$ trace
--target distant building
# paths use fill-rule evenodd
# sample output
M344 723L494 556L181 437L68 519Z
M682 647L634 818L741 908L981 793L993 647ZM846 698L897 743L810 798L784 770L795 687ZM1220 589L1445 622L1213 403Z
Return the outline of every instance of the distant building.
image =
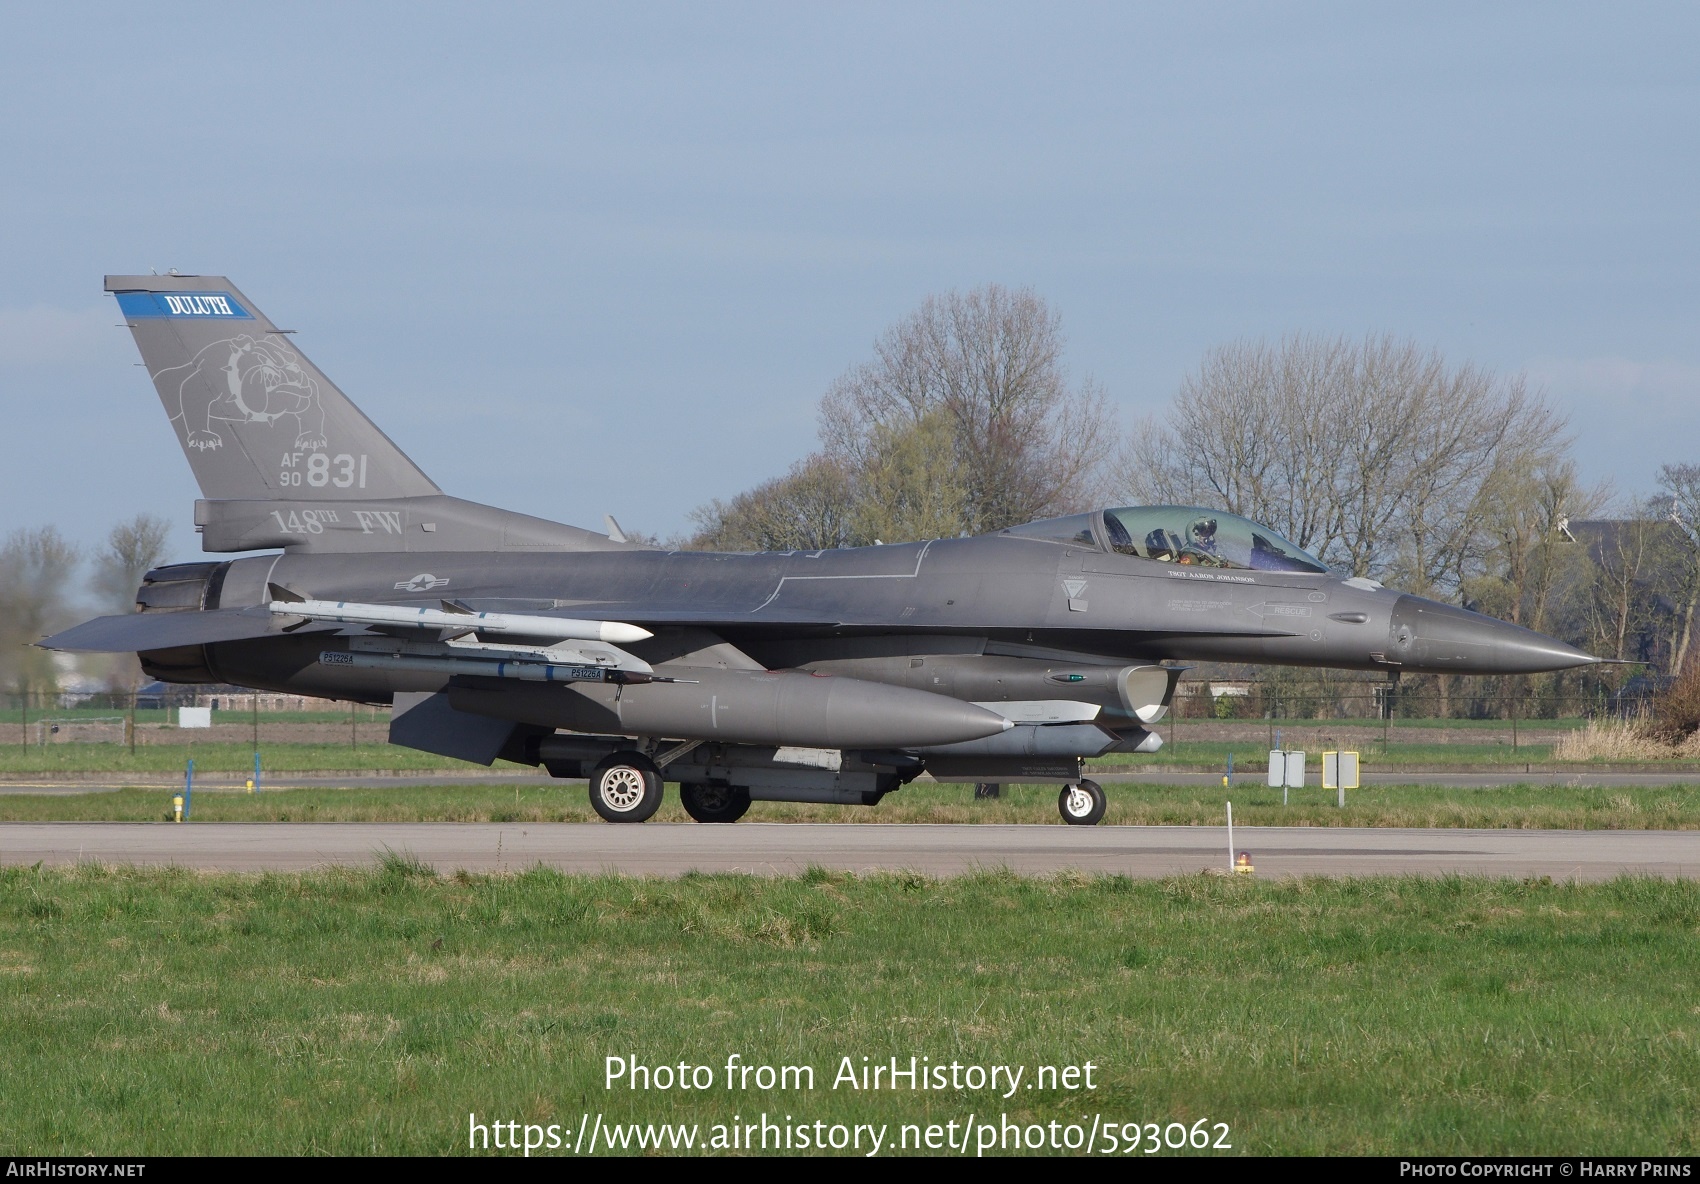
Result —
M1237 697L1248 696L1252 693L1253 682L1249 679L1208 679L1188 680L1184 679L1177 683L1175 694L1182 696L1206 695L1212 699L1223 696Z
M346 705L337 701L307 696L274 692L257 692L224 684L169 684L156 681L144 685L137 691L137 705L142 708L203 707L229 712L328 711L342 710Z
M201 690L194 705L208 707L216 710L237 712L314 711L332 711L346 709L346 704L333 700L273 692L257 692L233 688L229 689L214 688Z

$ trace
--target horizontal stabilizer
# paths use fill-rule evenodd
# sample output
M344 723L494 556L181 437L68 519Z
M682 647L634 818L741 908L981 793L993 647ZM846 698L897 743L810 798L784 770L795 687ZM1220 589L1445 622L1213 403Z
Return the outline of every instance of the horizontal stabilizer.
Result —
M136 653L187 646L267 637L281 634L286 623L261 607L239 609L186 612L136 613L101 617L88 621L35 643L46 649L73 652ZM336 626L324 626L325 631L335 631Z

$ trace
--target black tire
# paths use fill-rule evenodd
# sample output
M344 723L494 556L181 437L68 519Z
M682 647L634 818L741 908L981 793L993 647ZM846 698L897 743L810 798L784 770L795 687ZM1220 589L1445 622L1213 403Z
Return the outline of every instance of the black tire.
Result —
M1087 826L1096 825L1105 815L1107 804L1107 798L1101 786L1094 781L1082 779L1076 786L1064 786L1058 798L1059 813L1067 824Z
M641 823L653 816L663 801L663 785L659 772L648 758L634 751L615 752L596 765L589 775L589 796L591 805L602 818L611 823Z
M679 795L682 806L691 818L700 823L732 823L744 816L752 804L747 788L720 782L694 782L680 784Z

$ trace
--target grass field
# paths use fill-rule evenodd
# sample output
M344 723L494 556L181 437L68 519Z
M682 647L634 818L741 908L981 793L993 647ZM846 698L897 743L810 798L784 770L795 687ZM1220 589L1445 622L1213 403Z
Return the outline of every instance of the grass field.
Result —
M1584 719L1526 720L1515 733L1507 720L1399 719L1385 735L1377 721L1357 719L1165 720L1159 727L1165 746L1155 754L1107 757L1092 763L1098 768L1223 769L1231 753L1238 768L1248 771L1261 765L1278 737L1285 746L1317 753L1333 747L1362 751L1367 768L1423 770L1552 767L1554 741L1579 729ZM252 768L254 748L249 716L241 712L214 712L215 727L205 731L171 728L164 711L139 712L134 752L126 743L40 742L41 711L31 713L29 728L23 728L16 710L0 713L0 776L47 777L110 774L168 774L181 771L190 755L203 772L238 773ZM264 767L275 772L406 772L466 769L464 762L386 744L388 709L361 706L353 714L355 729L349 729L350 715L325 712L267 712L259 716L258 740ZM52 713L57 720L118 719L111 731L122 737L121 713L96 708L61 708ZM1700 772L1700 760L1663 758L1623 766ZM1608 763L1597 760L1564 766L1583 767Z
M1230 796L1237 822L1247 825L1454 827L1545 829L1700 829L1700 784L1647 788L1587 788L1533 784L1483 789L1424 786L1375 786L1349 792L1346 810L1334 807L1332 790L1292 791L1289 806L1280 805L1280 791L1243 783L1228 793L1215 785L1183 786L1110 783L1106 824L1221 825ZM563 782L521 786L480 784L283 790L256 794L198 789L192 801L192 821L365 822L597 822L582 782ZM999 800L975 801L968 785L917 782L889 796L875 808L756 802L747 816L751 821L1018 823L1061 825L1055 786L1006 786ZM150 788L86 794L0 794L0 821L159 821L171 817L173 788ZM658 821L687 820L671 786Z
M1466 731L1443 739L1436 729L1423 729L1395 736L1391 745L1384 748L1378 738L1329 740L1318 738L1298 739L1290 733L1283 739L1286 748L1307 751L1314 769L1322 751L1343 749L1361 752L1366 769L1515 769L1531 764L1551 767L1554 763L1552 742L1523 743L1514 748L1509 742L1473 743ZM1238 771L1250 773L1266 765L1268 747L1261 736L1251 741L1191 740L1183 724L1177 740L1171 743L1168 727L1160 728L1166 744L1157 753L1132 757L1117 755L1096 759L1093 764L1131 769L1142 767L1189 769L1223 769L1231 752ZM1674 758L1643 762L1647 767L1700 770L1700 761ZM1567 767L1584 768L1613 762L1593 761L1567 763Z
M142 744L133 752L121 744L0 745L0 777L51 777L108 774L180 774L191 755L202 773L245 773L253 768L253 748L247 741ZM1366 770L1514 770L1527 766L1552 768L1624 767L1687 773L1700 772L1700 761L1673 759L1623 764L1597 761L1558 765L1551 758L1551 744L1473 744L1450 738L1447 742L1409 743L1402 737L1390 751L1360 743ZM261 742L263 768L277 773L473 770L466 762L382 743L382 729L373 725L357 746L346 743ZM1231 752L1241 776L1256 775L1268 758L1262 742L1195 741L1187 739L1183 728L1181 741L1150 755L1105 757L1088 763L1101 770L1136 771L1141 768L1206 771L1223 769ZM531 772L530 767L497 761L496 768ZM1312 768L1320 761L1321 744L1311 744Z
M1628 879L1595 886L1462 879L1250 882L1200 876L1156 882L1077 877L1037 880L992 874L940 882L912 876L690 877L673 882L553 874L440 878L395 857L375 871L253 876L147 871L8 869L0 873L0 1140L13 1154L446 1153L466 1150L469 1118L564 1126L568 1147L584 1113L604 1123L697 1123L701 1142L734 1116L885 1125L888 1151L904 1124L984 1123L1226 1123L1233 1151L1246 1153L1693 1154L1700 1146L1699 884ZM990 1066L1095 1065L1094 1090L864 1092L831 1088L842 1057ZM713 1067L714 1087L685 1093L604 1089L605 1056ZM722 1067L734 1052L750 1064L812 1066L816 1089L726 1091Z
M134 753L121 744L60 744L0 747L0 774L48 776L88 773L181 773L188 758L194 758L197 770L205 772L246 773L253 769L253 747L245 742L139 745ZM384 743L379 729L375 728L358 747L344 743L266 743L262 747L263 768L274 772L419 771L478 768L461 761ZM529 766L516 766L502 761L504 767L529 770Z

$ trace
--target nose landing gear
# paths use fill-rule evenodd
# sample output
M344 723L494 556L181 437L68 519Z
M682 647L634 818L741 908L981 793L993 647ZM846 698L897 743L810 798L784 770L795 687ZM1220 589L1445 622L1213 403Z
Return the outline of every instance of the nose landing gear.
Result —
M1066 823L1073 825L1091 826L1097 824L1104 816L1107 805L1107 798L1101 786L1094 781L1083 779L1075 785L1064 786L1060 793L1058 801L1059 812Z

